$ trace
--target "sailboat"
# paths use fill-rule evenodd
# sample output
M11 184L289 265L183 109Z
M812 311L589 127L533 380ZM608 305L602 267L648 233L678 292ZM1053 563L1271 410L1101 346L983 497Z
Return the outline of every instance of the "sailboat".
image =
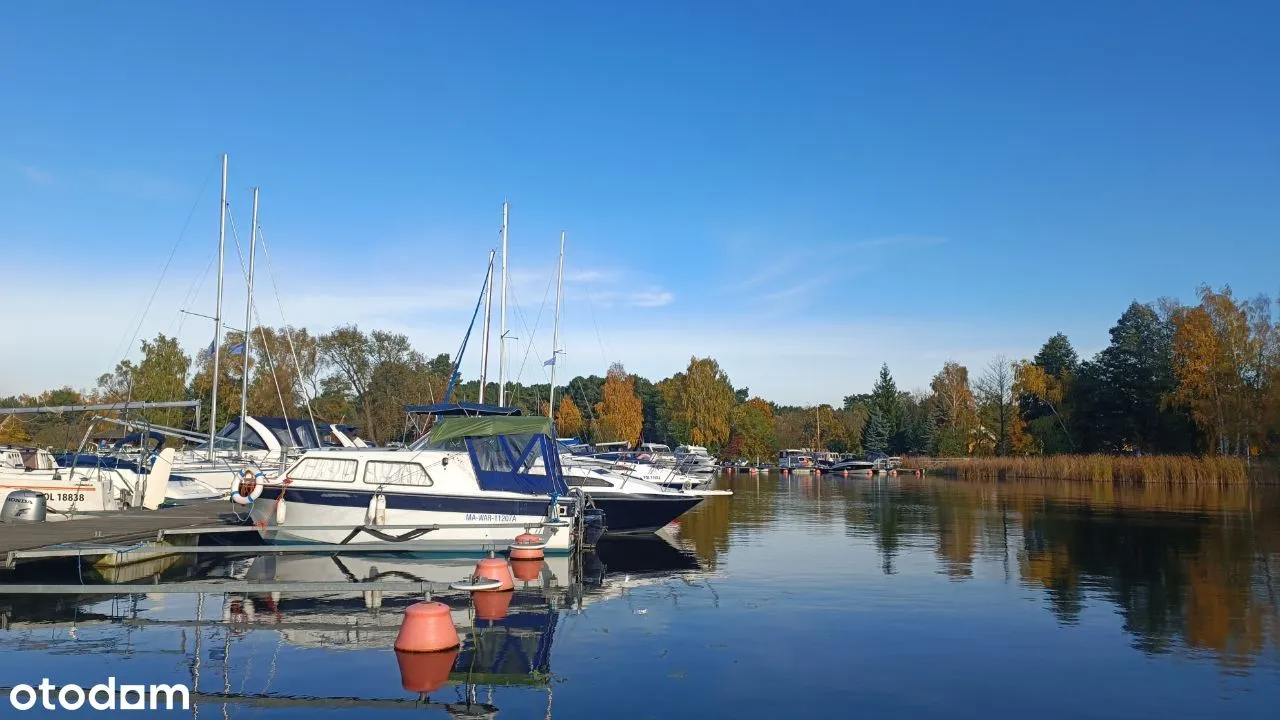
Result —
M646 479L633 465L623 469L614 463L576 455L557 442L560 463L566 485L582 491L592 506L604 512L606 534L651 533L665 526L696 506L709 494L732 494L727 491L701 493L685 492L681 489L662 486L670 477ZM551 367L548 407L552 414L555 407L556 375L561 355L558 336L563 296L563 268L566 233L561 232L557 271L557 290L553 329L552 356L545 364ZM503 407L499 406L471 408L472 414L518 414L518 410ZM448 408L420 408L405 408L411 411L451 412ZM504 229L507 215L504 207ZM505 328L505 311L502 324Z
M217 296L214 316L215 330L211 346L212 368L211 404L207 437L179 428L152 426L148 428L193 444L178 453L174 460L174 472L197 480L213 489L220 496L228 496L247 478L268 478L276 476L282 468L304 451L334 445L345 447L364 447L365 443L354 434L354 428L285 417L252 417L247 412L247 395L252 344L254 276L258 233L259 188L253 188L250 242L246 282L246 302L243 340L233 351L242 355L240 414L230 419L219 429L216 424L222 347L224 266L226 235L228 159L225 153L222 157L222 172L219 232ZM136 428L137 423L124 423Z

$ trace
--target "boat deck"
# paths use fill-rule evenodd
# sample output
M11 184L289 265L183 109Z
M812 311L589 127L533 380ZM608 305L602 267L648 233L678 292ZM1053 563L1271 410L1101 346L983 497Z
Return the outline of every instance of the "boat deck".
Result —
M134 509L57 521L0 524L0 554L71 544L119 545L145 540L153 540L163 531L196 527L225 526L230 528L240 524L233 513L233 508L225 499L152 510Z

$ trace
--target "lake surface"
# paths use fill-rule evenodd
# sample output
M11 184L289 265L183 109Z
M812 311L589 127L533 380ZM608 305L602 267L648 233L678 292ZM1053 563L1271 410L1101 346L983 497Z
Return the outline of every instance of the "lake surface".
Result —
M442 670L407 666L411 687L433 672L443 686L422 696L404 688L394 642L401 609L418 598L353 594L320 596L138 594L118 597L0 596L0 687L42 680L90 686L113 674L119 683L182 683L213 696L162 716L280 718L399 716L398 709L442 717L562 718L996 717L1079 718L1276 718L1280 705L1280 492L1276 488L1208 490L1027 483L969 484L929 478L843 479L738 475L718 480L736 496L708 500L664 539L603 543L576 575L566 559L551 561L515 594L504 620L475 619L465 597L448 599L465 641L446 681ZM467 574L474 560L284 556L235 559L202 556L201 562L140 569L172 580L211 576L282 580L405 579L453 580Z

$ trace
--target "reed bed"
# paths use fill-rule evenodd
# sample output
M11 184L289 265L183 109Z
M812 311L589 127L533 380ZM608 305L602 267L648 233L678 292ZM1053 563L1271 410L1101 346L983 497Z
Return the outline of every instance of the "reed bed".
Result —
M1226 457L1148 456L1095 455L1073 455L916 459L903 465L924 467L930 472L937 472L967 480L992 481L1022 479L1081 481L1099 483L1159 483L1175 485L1236 485L1250 483L1249 470L1243 459Z

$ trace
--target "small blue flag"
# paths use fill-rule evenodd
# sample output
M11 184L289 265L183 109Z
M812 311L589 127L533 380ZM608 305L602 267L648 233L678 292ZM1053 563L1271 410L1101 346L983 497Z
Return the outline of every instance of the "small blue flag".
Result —
M543 362L543 366L554 366L556 363L556 359L553 354L553 357Z
M229 349L229 355L243 355L245 348L244 342L236 344Z

